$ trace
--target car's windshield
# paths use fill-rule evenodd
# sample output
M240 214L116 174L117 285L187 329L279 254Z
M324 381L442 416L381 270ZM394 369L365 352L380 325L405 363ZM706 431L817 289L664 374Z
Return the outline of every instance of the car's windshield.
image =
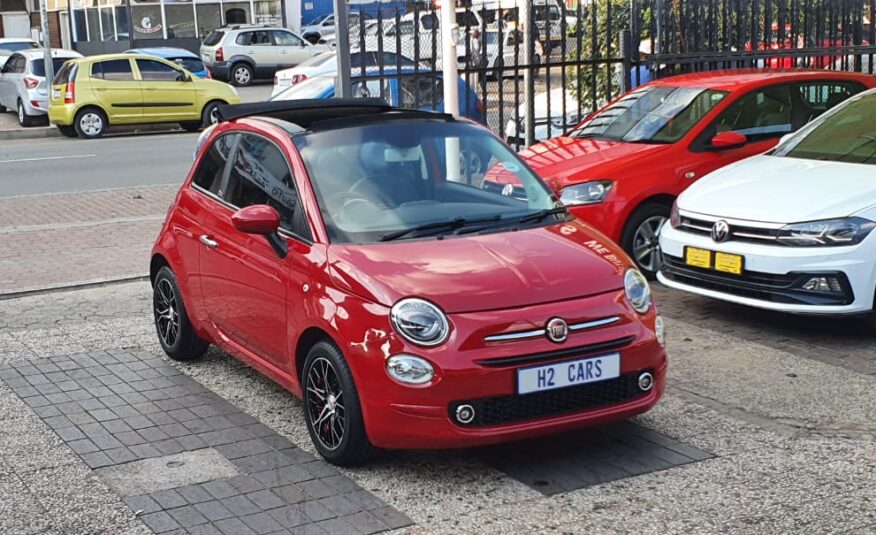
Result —
M313 19L310 23L310 25L316 25L321 23L326 20L329 16L328 14L324 14L326 15L321 15Z
M662 86L648 86L627 95L590 118L570 134L574 137L582 137L631 142L650 143L672 143L680 139L710 111L724 99L728 93L724 91L697 88Z
M330 76L320 76L311 78L292 86L285 90L271 97L268 101L278 101L302 99L322 98L329 89L333 89L334 85L334 77Z
M832 113L828 112L823 119L811 125L776 148L772 154L776 156L851 163L876 164L876 94L872 93L853 98L846 104Z
M36 76L41 77L45 77L45 65L43 59L35 59L31 61L31 73ZM58 57L52 59L53 67L53 72L59 72L66 61L73 58L56 58Z
M39 48L39 45L33 42L29 41L24 41L22 42L7 42L0 44L0 54L9 55L12 53L24 50L30 49L34 49Z
M177 57L173 58L168 58L169 60L174 62L178 65L190 72L195 73L204 71L205 67L202 61L196 58L184 57Z
M307 167L330 238L334 243L366 243L460 233L493 231L557 221L562 215L552 211L557 208L549 190L521 161L511 149L487 131L469 124L426 119L407 120L372 122L300 135L293 138ZM505 189L484 188L483 174L497 169L512 175L521 187Z

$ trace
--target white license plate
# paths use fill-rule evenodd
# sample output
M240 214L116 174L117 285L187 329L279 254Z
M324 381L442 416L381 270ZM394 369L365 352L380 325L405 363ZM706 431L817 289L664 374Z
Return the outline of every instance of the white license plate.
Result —
M61 94L61 91L59 90L54 90L52 94L52 98L55 99L56 99L60 98Z
M517 372L518 395L561 388L596 382L615 378L620 375L620 357L618 353L596 357L562 362L549 365L520 369Z

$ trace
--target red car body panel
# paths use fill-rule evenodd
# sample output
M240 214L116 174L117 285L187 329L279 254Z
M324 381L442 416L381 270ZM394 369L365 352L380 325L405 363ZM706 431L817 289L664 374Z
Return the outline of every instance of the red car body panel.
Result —
M615 181L612 190L605 201L599 204L569 207L572 213L615 240L620 241L626 222L635 209L651 199L669 203L697 179L723 166L770 149L778 142L778 138L749 143L741 147L724 150L695 152L691 150L692 144L719 115L740 97L764 86L795 82L837 80L855 81L867 88L876 87L876 77L857 73L818 71L755 71L743 70L710 72L676 76L651 82L648 86L661 85L715 89L729 91L729 95L707 114L680 140L671 144L650 144L558 137L537 144L519 153L530 167L558 191L567 186L600 179L609 179ZM502 183L508 182L508 177L499 173L485 178Z
M651 408L664 393L667 357L655 334L656 304L644 315L635 312L624 297L623 274L632 265L626 255L606 237L579 221L523 230L443 239L410 240L372 245L330 245L306 169L288 135L277 126L253 119L239 119L216 126L204 146L227 131L254 131L273 140L288 157L313 236L311 243L281 232L290 252L280 259L263 236L241 234L231 223L233 208L190 184L200 156L172 205L153 250L153 273L165 263L174 271L192 324L200 336L242 360L298 396L302 395L299 375L311 334L327 335L341 349L357 384L369 439L376 446L390 448L439 448L471 446L556 432L634 416ZM626 402L583 411L501 425L466 428L452 422L448 407L454 401L515 394L517 365L489 367L478 364L483 359L535 354L615 340L628 337L629 342L612 352L621 353L621 374L651 371L655 379L654 388ZM429 348L413 345L395 332L389 318L391 304L408 295L430 300L445 309L452 330L443 345ZM543 337L522 341L486 342L487 335L544 327L546 320L557 315L571 323L616 316L620 319L609 326L572 333L561 346ZM404 385L386 373L385 360L396 353L414 354L433 362L437 376L427 385ZM604 351L545 361L552 362L601 355ZM222 245L211 249L199 241L203 235Z

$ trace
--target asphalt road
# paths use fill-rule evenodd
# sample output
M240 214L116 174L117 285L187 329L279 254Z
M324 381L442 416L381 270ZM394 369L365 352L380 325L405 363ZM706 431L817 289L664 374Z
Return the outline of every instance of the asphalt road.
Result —
M0 197L37 194L84 191L148 185L180 183L189 171L198 134L172 133L171 134L125 135L94 140L58 138L35 140L8 141L0 143Z

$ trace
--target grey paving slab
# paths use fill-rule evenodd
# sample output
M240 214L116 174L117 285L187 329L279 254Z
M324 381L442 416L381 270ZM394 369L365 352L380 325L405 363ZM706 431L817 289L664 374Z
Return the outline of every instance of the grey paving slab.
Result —
M567 434L478 449L477 454L485 463L498 469L544 495L549 495L576 490L629 477L647 474L712 458L713 454L683 443L633 422L622 422L616 424Z
M351 520L357 521L358 533L375 533L408 525L412 522L341 474L335 468L301 450L263 424L210 391L163 360L145 352L101 351L92 353L13 362L0 367L0 379L31 408L84 463L120 496L154 533L272 533L289 529L315 531L329 525L346 532ZM363 503L383 512L371 516Z

